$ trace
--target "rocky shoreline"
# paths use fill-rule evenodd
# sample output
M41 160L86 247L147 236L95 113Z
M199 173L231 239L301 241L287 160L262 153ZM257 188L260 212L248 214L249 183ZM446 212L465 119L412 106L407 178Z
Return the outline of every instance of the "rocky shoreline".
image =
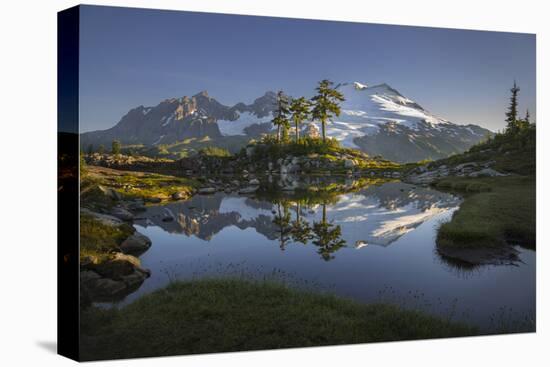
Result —
M438 162L434 162L414 168L405 174L402 180L412 184L427 186L434 186L439 189L455 191L465 195L488 191L492 188L480 180L475 179L507 177L513 174L500 172L493 168L496 162L495 160L484 160L463 162L454 164ZM438 242L436 252L446 261L464 266L499 265L517 265L519 261L519 252L514 245L503 239L502 245L497 247L480 244L476 246L472 245L468 247L444 245ZM454 185L453 180L462 179L462 185Z
M451 165L441 164L442 165L429 164L420 166L408 172L404 177L404 181L414 184L431 184L440 179L451 176L462 177L497 177L506 176L509 174L501 173L490 167L495 164L495 161L475 162L472 161L455 165Z
M329 174L396 177L401 177L401 165L377 158L371 158L363 154L344 151L333 152L329 155L315 153L299 155L290 154L282 158L261 155L262 145L248 147L239 155L228 157L209 156L198 154L192 157L176 160L118 155L93 153L85 156L86 163L90 165L111 168L126 171L152 172L184 176L224 176L239 175L245 172L257 175L314 174Z
M84 256L80 262L80 282L82 301L86 303L95 302L112 302L123 298L138 288L150 275L150 271L142 267L138 257L151 247L151 240L139 232L135 231L122 241L119 247L108 254L108 258L100 260L94 256ZM80 214L90 216L105 226L118 227L128 223L127 222L133 220L133 215L121 208L114 208L112 215L94 212L82 207ZM127 217L131 214L132 218Z

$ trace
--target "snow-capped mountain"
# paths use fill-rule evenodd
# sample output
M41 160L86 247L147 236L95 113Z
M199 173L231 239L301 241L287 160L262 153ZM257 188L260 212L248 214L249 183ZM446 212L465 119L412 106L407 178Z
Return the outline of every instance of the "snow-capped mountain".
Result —
M370 135L378 134L381 126L390 123L409 129L417 131L424 123L435 129L450 125L448 121L435 117L413 101L403 96L387 84L382 84L371 87L356 82L340 84L337 88L346 98L341 107L341 114L328 128L329 135L338 138L345 146L358 148L355 139Z
M388 159L403 162L442 158L452 154L462 152L485 137L490 131L475 125L458 125L434 115L412 100L402 95L398 91L386 84L370 86L358 82L337 84L337 89L344 95L345 99L341 106L341 115L327 124L327 135L339 140L343 146L358 148L372 155L381 155ZM231 107L221 104L204 91L194 96L168 99L153 107L140 106L131 110L111 129L81 134L81 146L107 144L116 139L125 144L142 144L147 145L170 144L192 137L203 137L207 136L215 141L228 137L240 136L254 138L274 130L271 121L276 104L276 95L272 92L268 92L250 104L239 103Z

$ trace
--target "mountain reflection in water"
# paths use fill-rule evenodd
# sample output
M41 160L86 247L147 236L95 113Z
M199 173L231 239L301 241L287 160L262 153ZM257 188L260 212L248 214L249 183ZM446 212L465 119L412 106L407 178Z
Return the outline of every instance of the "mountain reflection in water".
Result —
M282 251L290 244L312 244L318 247L318 252L322 259L329 260L334 257L333 253L345 246L362 247L366 244L371 245L387 246L425 221L458 205L460 201L457 197L428 188L415 187L404 183L391 182L381 185L370 186L358 192L337 195L327 198L318 198L296 194L290 194L259 198L219 193L212 195L196 195L189 201L148 208L137 223L143 226L157 226L170 233L179 233L209 241L226 227L234 226L242 230L252 228L270 240L277 240Z

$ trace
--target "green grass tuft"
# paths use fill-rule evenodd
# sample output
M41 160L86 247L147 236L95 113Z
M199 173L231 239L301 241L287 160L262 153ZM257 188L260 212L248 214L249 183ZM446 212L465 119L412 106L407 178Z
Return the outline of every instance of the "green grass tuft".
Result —
M463 192L464 200L459 210L455 212L450 222L442 224L437 234L437 245L441 247L467 248L482 247L498 247L513 243L528 248L535 249L536 213L536 190L534 177L509 176L507 177L477 178L448 177L435 184L438 189Z

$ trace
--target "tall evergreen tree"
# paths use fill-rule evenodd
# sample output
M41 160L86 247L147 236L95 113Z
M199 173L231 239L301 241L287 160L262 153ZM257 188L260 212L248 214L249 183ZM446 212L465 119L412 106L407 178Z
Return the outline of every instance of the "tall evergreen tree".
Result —
M530 114L528 109L527 108L525 117L524 120L528 123L526 124L530 124Z
M121 145L120 141L116 140L113 140L112 144L112 148L111 151L113 155L117 155L120 154L121 150Z
M290 106L291 116L293 123L294 121L296 131L295 133L296 143L300 142L299 141L299 128L301 123L309 117L310 113L310 108L311 104L305 97L301 97L293 100Z
M340 115L340 109L339 102L345 101L343 94L332 88L333 83L326 79L321 81L316 89L317 95L311 99L313 103L312 115L313 119L321 121L322 131L322 136L324 142L326 138L325 125L332 117Z
M514 84L510 91L511 91L510 104L507 112L506 113L506 120L507 124L506 131L509 133L515 134L519 130L518 115L518 94L520 89L514 80Z
M280 143L282 136L286 135L285 133L290 126L290 123L288 119L289 112L289 105L288 98L282 91L277 92L277 107L275 112L275 116L272 121L273 124L277 126L277 142Z

